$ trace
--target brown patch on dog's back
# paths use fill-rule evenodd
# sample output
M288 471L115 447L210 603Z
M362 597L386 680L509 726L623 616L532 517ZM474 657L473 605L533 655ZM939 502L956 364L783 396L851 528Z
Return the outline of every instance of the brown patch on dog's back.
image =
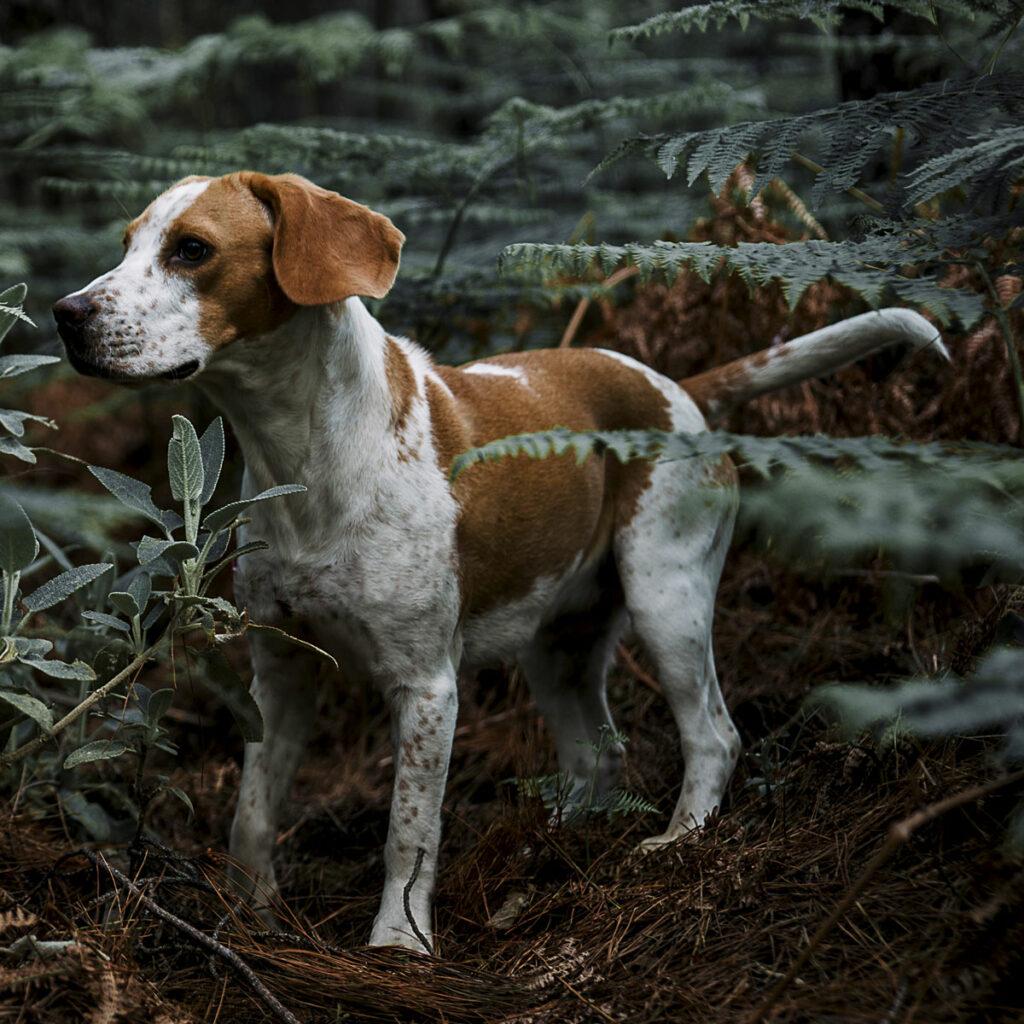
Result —
M278 286L272 267L273 232L268 211L243 182L239 174L230 174L212 181L197 199L171 223L167 231L165 249L169 254L182 238L194 236L212 247L212 255L195 267L179 267L174 270L194 281L200 304L199 333L212 348L217 349L238 339L268 333L286 321L296 309Z
M452 488L460 507L458 552L464 614L477 614L528 594L538 578L563 575L577 558L597 559L607 550L613 530L629 522L651 474L647 462L620 464L614 456L589 459L580 466L571 455L539 459L521 456L473 466L460 476ZM565 426L573 430L671 428L667 400L643 373L595 350L575 350L543 350L498 356L481 363L522 372L524 379L506 375L472 373L463 368L435 367L439 380L427 378L427 395L439 460L447 472L455 456L468 448L508 435Z
M391 425L397 434L402 431L416 395L416 380L408 359L398 343L392 337L387 337L385 343L385 373L391 395L392 414Z

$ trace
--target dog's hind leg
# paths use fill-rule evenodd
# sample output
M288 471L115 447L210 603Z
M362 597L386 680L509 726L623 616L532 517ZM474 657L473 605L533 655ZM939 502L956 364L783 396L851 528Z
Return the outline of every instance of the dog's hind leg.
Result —
M635 632L655 662L660 680L678 728L685 765L683 784L666 832L643 842L645 848L669 842L702 825L720 804L740 752L739 736L724 704L716 675L712 649L712 624L716 591L731 536L736 507L731 467L703 470L683 461L653 465L651 480L633 520L618 532L615 554Z
M278 891L272 859L280 810L288 795L294 775L306 747L317 707L316 676L319 667L315 659L291 650L286 658L270 652L262 640L253 637L252 652L256 673L251 690L263 718L263 740L246 743L240 791L231 831L230 854L253 874L256 885L253 895L257 904L263 904ZM269 922L273 915L264 909L263 915Z
M606 696L606 679L616 646L626 624L625 610L621 604L621 592L602 594L598 606L585 612L562 616L541 629L536 638L519 656L519 662L540 712L555 741L562 790L559 795L564 810L585 809L615 785L622 765L623 747L611 739L614 727Z

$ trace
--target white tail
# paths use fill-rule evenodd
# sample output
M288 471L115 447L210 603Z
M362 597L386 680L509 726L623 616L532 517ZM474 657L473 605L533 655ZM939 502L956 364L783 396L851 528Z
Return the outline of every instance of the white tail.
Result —
M782 345L764 350L679 382L705 413L716 413L770 391L832 372L878 350L898 344L906 344L916 348L932 347L947 362L950 357L937 329L917 312L903 308L888 308L858 315L794 339Z

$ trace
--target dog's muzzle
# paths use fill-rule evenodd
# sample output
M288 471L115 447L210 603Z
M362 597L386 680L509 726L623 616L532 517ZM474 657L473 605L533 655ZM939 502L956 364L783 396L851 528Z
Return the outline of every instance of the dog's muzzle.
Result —
M62 298L55 303L52 310L59 334L64 343L70 357L74 355L81 356L86 344L85 333L87 326L97 313L97 307L87 295L76 294Z

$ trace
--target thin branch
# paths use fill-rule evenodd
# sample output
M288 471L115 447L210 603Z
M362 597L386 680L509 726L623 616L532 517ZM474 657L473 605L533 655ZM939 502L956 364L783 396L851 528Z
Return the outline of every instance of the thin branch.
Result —
M277 1019L288 1024L300 1024L298 1018L287 1009L269 990L250 967L233 950L212 938L189 923L159 905L121 871L112 865L101 855L88 850L80 850L76 852L88 859L96 866L108 872L114 880L123 886L152 914L189 937L194 942L228 963Z
M1005 47L1014 34L1024 18L1024 14L1020 14L1017 18L1011 25L993 53L985 73L990 75L994 73L999 58Z
M431 277L436 279L440 277L462 222L469 206L489 179L507 164L509 160L501 160L483 168L465 194L457 207L437 257Z
M883 204L859 188L850 187L845 190L849 195L865 204L875 212L881 214L886 212ZM825 174L825 168L795 150L790 156L793 161L816 174Z
M585 314L591 303L591 297L585 295L579 302L566 327L558 346L562 348L571 346L572 342ZM634 276L639 273L639 268L634 266L621 267L603 281L601 287L608 290L625 280Z
M433 948L420 929L412 914L410 898L412 889L418 877L426 851L421 846L417 852L417 856L412 873L403 890L403 906L406 917L414 933L429 955L433 953Z
M162 637L158 641L140 654L106 683L90 693L87 697L53 725L34 739L8 753L0 755L0 767L5 767L18 762L42 747L50 740L84 715L96 704L104 698L144 665L146 661L153 657L163 641Z
M921 809L892 825L884 842L826 920L819 927L787 971L771 989L757 1009L746 1019L745 1024L755 1024L767 1018L783 994L826 937L856 902L872 879L900 848L908 842L915 831L946 813L960 807L977 801L1003 788L1024 780L1024 768L986 783L970 787Z
M1020 428L1019 444L1024 445L1024 378L1012 324L1003 307L1001 299L985 266L981 261L976 260L974 266L989 292L993 302L993 314L1003 336L1015 384Z

